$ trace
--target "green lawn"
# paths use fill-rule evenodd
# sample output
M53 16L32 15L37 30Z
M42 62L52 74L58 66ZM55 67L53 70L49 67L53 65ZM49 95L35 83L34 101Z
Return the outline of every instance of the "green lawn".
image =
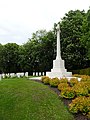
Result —
M25 78L18 78L20 79L14 78L16 79L5 79L1 81L0 82L0 120L73 120L73 116L68 112L68 110L59 99L57 95L51 90L46 86L40 83L38 83L34 81L28 80Z

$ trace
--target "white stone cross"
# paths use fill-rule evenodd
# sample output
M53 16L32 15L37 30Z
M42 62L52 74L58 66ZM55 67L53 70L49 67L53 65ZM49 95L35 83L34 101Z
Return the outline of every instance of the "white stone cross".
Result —
M60 39L60 25L58 23L56 28L57 30L57 52L56 59L61 59L61 52Z
M57 30L57 51L56 58L57 59L53 60L53 69L51 69L51 72L46 72L46 76L51 77L49 78L53 78L58 77L59 79L65 77L71 77L72 75L72 73L71 72L67 72L67 69L65 69L65 65L64 60L62 60L61 56L61 52L60 39L60 26L58 23L56 28Z

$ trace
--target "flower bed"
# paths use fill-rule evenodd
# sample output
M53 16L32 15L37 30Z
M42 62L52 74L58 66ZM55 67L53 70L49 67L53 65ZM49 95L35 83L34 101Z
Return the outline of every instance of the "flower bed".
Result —
M57 87L60 92L60 97L67 99L71 100L70 99L73 101L69 104L69 110L73 113L77 113L81 112L83 114L88 116L89 119L90 117L90 76L80 75L82 76L78 75L76 75L82 78L82 79L83 80L79 81L75 78L73 78L69 81L65 78L59 80L58 78L52 78L54 79L46 78L50 80L45 80L49 82L46 82L52 87Z

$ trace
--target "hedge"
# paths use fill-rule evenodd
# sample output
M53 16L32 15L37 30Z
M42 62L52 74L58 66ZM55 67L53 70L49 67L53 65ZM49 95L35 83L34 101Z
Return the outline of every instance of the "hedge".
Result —
M85 68L87 69L76 70L72 70L72 73L75 74L85 75L89 75L90 77L90 68Z

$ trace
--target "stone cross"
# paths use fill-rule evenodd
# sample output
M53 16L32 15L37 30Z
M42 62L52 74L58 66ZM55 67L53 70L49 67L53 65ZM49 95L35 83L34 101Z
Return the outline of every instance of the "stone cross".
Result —
M56 28L57 30L57 52L56 59L61 59L61 51L60 46L61 48L60 43L60 25L58 23Z
M53 60L53 69L51 69L51 72L46 72L46 76L51 77L49 78L53 78L58 77L59 79L65 77L63 78L67 77L71 77L72 75L72 73L71 72L67 72L67 70L65 68L64 60L62 60L61 55L61 50L60 46L61 48L60 43L60 25L58 24L56 28L57 30L57 51L56 58L57 59Z

